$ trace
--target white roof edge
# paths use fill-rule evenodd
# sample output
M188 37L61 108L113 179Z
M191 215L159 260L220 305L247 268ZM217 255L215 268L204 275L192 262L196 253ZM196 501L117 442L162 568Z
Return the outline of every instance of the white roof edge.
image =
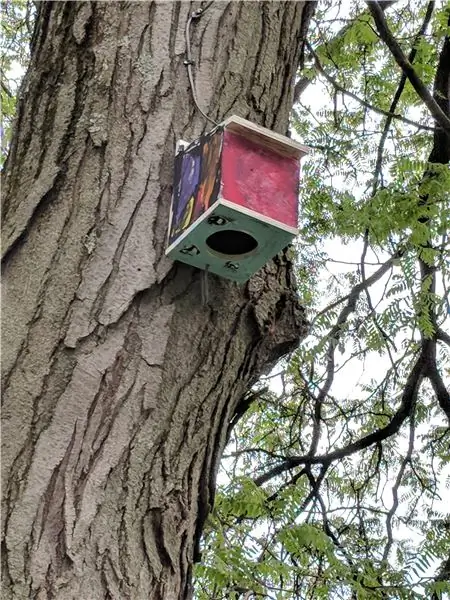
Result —
M299 143L286 136L284 136L267 128L261 126L236 115L232 115L223 121L222 125L226 128L227 125L235 123L260 135L277 141L285 145L298 150L302 155L309 154L311 150L308 146Z

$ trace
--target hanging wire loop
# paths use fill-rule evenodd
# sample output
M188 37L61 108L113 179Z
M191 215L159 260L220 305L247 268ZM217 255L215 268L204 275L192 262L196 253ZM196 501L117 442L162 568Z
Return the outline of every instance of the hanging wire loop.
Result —
M198 102L193 73L193 66L196 64L192 57L191 42L191 27L192 21L199 19L211 5L212 1L207 3L207 5L196 10L191 13L186 23L185 33L186 49L186 57L183 64L187 67L189 81L194 102L197 109L202 115L202 116L217 127L218 123L208 116L201 108Z

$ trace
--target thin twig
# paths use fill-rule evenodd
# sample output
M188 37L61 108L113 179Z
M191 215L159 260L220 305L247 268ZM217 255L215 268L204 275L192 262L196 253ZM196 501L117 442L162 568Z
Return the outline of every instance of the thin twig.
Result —
M400 406L387 425L374 431L358 440L327 454L313 456L307 455L290 457L255 479L255 484L260 485L288 470L302 465L315 464L321 464L326 465L351 455L372 445L380 442L397 433L406 419L411 415L415 405L419 388L426 374L426 368L428 364L430 345L430 340L426 340L422 347L421 352L407 378L402 394Z
M358 284L346 295L332 303L317 313L313 319L311 325L311 330L317 320L317 319L331 310L344 302L352 300L357 298L363 290L369 287L378 281L392 266L395 261L402 256L402 251L399 250L385 262L384 261L379 269L363 282Z

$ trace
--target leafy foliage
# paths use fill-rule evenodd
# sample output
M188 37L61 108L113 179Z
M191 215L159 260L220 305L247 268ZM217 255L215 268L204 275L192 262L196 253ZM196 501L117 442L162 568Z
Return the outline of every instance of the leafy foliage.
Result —
M272 373L232 433L222 466L216 503L205 533L203 562L197 569L197 599L202 600L233 598L363 599L444 598L449 592L450 530L443 483L449 472L450 400L444 382L449 373L448 296L448 236L450 217L448 151L437 138L427 107L398 67L364 3L349 4L320 1L310 30L305 64L299 77L315 80L309 88L302 81L302 93L293 113L292 128L315 153L303 168L301 226L298 248L299 296L310 312L310 336L276 375ZM423 82L439 96L436 72L446 68L439 59L448 41L450 8L446 4L399 2L385 8L387 24Z
M18 88L29 59L29 44L31 36L34 18L34 4L29 0L1 0L1 16L0 25L1 47L0 67L1 87L2 122L1 121L2 141L0 160L2 165L6 156L11 136L12 123L16 110L16 100Z

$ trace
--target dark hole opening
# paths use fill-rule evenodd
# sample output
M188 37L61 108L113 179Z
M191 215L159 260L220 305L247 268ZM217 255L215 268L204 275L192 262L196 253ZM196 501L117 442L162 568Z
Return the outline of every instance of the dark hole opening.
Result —
M206 243L212 250L218 253L230 256L242 255L250 252L257 247L258 243L252 236L242 231L233 230L227 229L229 230L222 230L214 233L207 238Z

